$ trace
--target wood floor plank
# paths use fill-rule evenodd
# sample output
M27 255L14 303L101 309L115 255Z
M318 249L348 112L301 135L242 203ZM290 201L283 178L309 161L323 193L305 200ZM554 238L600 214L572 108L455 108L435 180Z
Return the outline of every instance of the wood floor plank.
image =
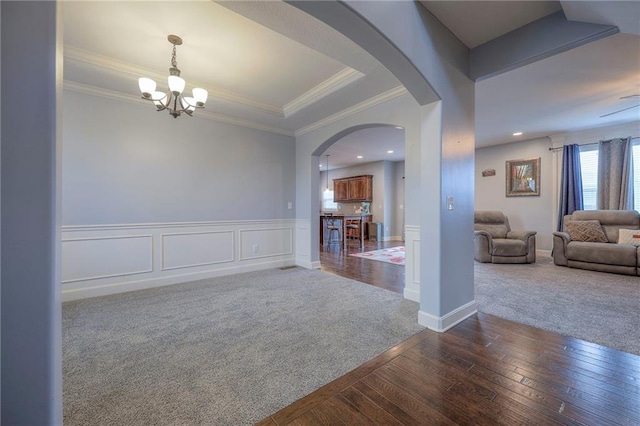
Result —
M475 394L467 394L456 389L453 385L449 386L450 381L442 379L425 376L418 377L412 374L408 374L403 370L389 364L377 370L374 374L399 388L405 389L419 401L423 404L430 406L457 423L466 424L476 423L481 424L502 424L506 425L517 424L533 424L518 416L495 407L480 403L486 400Z
M346 424L356 426L367 426L375 424L358 409L353 405L342 395L339 394L326 401L326 404L332 408L333 410Z
M431 419L436 424L451 426L458 424L454 420L450 419L436 408L419 400L413 393L406 389L395 385L385 380L377 373L373 373L362 380L363 384L390 401L401 410L402 413L406 413L411 419L403 419L403 423L407 425L412 424L420 425L423 419ZM400 419L406 416L396 414L396 417Z
M373 421L375 425L394 426L400 426L403 424L391 414L355 388L356 387L349 387L339 394L345 398L354 406L368 418Z
M613 358L600 356L604 352L610 352L610 348L596 352L587 352L565 345L569 342L557 343L550 343L545 341L545 345L541 345L537 337L534 344L526 344L533 343L530 338L519 334L507 331L490 343L498 345L503 344L514 344L518 346L526 346L527 350L539 356L548 356L574 360L597 366L614 372L619 370L619 367L624 364L629 375L635 380L640 380L640 363L633 362L625 357L622 363ZM467 337L478 343L484 342L479 330L470 323L465 323L450 330L450 332L461 337ZM488 331L495 335L495 329L490 325L483 325L483 332Z
M556 399L547 401L543 403L529 397L528 388L525 386L496 374L490 378L501 378L500 384L486 378L476 375L470 371L464 370L455 371L456 366L448 366L442 361L418 354L406 352L403 356L395 359L392 363L401 366L409 371L407 364L400 365L401 361L407 360L421 366L428 366L430 371L447 370L450 377L456 381L456 387L463 390L466 395L475 392L478 396L482 396L489 401L493 401L525 418L541 423L571 424L572 422L556 414L564 402ZM493 397L488 398L489 394Z

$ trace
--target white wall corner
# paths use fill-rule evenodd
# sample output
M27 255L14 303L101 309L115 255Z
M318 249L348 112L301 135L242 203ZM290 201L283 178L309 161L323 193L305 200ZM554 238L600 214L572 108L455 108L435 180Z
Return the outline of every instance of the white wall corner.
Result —
M418 320L419 324L437 332L444 332L453 327L467 318L477 313L477 302L474 300L456 309L441 317L437 317L424 311L419 311L418 316Z

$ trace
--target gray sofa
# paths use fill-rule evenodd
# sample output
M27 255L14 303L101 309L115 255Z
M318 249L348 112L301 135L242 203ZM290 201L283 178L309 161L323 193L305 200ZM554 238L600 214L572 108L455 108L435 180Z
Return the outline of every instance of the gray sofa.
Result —
M476 261L486 263L535 263L536 257L536 248L535 231L512 231L507 217L501 211L474 211L474 240L475 248L474 257Z
M640 248L630 244L617 244L620 229L631 229L636 230L640 229L640 215L637 211L629 210L592 210L588 211L576 211L571 215L564 216L563 223L563 232L553 232L553 258L556 265L629 275L640 275L640 264L638 260L640 256ZM575 221L599 221L601 227L604 232L606 242L577 241L570 236L570 227L574 229L581 224Z

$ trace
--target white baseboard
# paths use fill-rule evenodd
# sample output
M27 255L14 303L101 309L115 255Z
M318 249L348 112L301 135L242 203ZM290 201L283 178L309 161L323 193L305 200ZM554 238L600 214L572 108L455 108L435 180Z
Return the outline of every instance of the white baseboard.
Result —
M423 311L419 311L418 318L419 324L437 332L444 332L456 325L477 312L477 302L474 300L441 317L437 317Z
M405 285L403 293L404 298L415 302L420 302L420 286L417 284L405 283Z
M551 257L552 253L552 251L550 250L536 250L536 256L540 256Z
M187 273L165 277L144 279L125 282L120 282L113 284L98 285L91 287L84 287L72 289L67 289L62 291L62 301L69 301L87 298L140 290L171 285L229 275L246 272L282 267L293 266L293 259L284 259L282 260L264 262L226 268L220 268L208 271Z
M310 261L297 259L295 263L297 267L298 266L308 269L320 269L321 265L320 261Z

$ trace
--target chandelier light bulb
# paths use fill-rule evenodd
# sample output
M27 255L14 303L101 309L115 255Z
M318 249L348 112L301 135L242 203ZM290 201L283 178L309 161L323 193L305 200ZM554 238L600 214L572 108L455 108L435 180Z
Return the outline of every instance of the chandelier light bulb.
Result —
M178 76L172 75L168 77L168 81L169 89L172 93L175 97L176 96L180 95L183 91L186 83L185 80Z
M144 98L150 98L153 93L155 92L156 88L156 82L153 80L149 78L141 77L143 78L139 78L139 88Z
M207 90L200 88L194 88L192 91L193 97L195 100L197 106L203 106L207 99L208 95L208 94Z

